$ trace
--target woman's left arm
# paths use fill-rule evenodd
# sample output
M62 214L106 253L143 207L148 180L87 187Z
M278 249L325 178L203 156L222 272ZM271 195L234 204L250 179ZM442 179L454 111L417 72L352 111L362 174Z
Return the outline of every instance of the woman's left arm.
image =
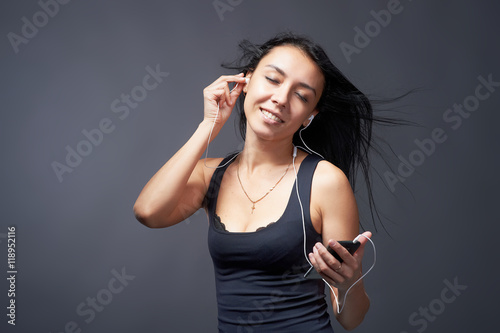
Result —
M332 286L339 303L339 308L344 308L339 314L337 310L335 295L331 295L335 315L338 322L347 330L352 330L362 322L370 306L370 302L364 288L363 281L359 281L349 292L344 304L344 296L351 285L362 276L362 260L365 246L368 241L364 236L359 238L361 245L353 256L347 250L336 241L343 240L353 240L359 233L359 223L358 210L352 189L348 180L341 170L328 162L322 161L318 165L313 178L311 200L311 218L314 225L321 228L323 244L317 243L309 255L310 261L323 278ZM328 244L343 260L342 264L325 249ZM372 237L370 232L364 232L365 237Z

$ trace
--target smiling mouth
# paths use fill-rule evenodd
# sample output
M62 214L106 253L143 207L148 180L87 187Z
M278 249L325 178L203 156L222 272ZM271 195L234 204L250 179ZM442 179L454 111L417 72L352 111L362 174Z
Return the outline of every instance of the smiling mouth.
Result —
M268 111L261 109L261 113L267 118L276 122L280 123L284 123L284 121L279 118Z

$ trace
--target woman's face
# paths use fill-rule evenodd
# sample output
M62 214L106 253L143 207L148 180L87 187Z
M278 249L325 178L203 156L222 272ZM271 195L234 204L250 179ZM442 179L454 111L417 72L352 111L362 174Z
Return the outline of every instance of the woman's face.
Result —
M261 138L269 140L290 140L301 125L307 125L312 114L317 115L316 106L321 96L324 84L324 78L318 66L299 49L293 46L279 46L272 49L266 56L262 58L254 72L247 75L251 78L249 84L244 88L247 93L244 104L244 108L247 121L247 135L250 130Z

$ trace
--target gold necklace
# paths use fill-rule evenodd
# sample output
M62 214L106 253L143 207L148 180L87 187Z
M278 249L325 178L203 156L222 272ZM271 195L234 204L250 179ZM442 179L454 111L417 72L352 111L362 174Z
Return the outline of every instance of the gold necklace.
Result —
M252 209L251 213L252 215L255 209L255 204L264 199L281 181L287 173L292 163L289 164L286 169L282 176L280 178L275 185L270 188L267 193L265 193L262 197L255 201L251 199L244 188L240 178L239 171L239 169L240 165L238 160L237 175L241 188L246 196L252 203Z

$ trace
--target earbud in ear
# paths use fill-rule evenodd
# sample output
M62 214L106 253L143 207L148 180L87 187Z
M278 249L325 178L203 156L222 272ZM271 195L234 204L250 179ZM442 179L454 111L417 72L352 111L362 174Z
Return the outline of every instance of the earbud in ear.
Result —
M305 129L311 124L315 116L313 115L312 115L308 118L309 122L304 128Z
M248 84L250 79L251 78L245 77L245 83Z

